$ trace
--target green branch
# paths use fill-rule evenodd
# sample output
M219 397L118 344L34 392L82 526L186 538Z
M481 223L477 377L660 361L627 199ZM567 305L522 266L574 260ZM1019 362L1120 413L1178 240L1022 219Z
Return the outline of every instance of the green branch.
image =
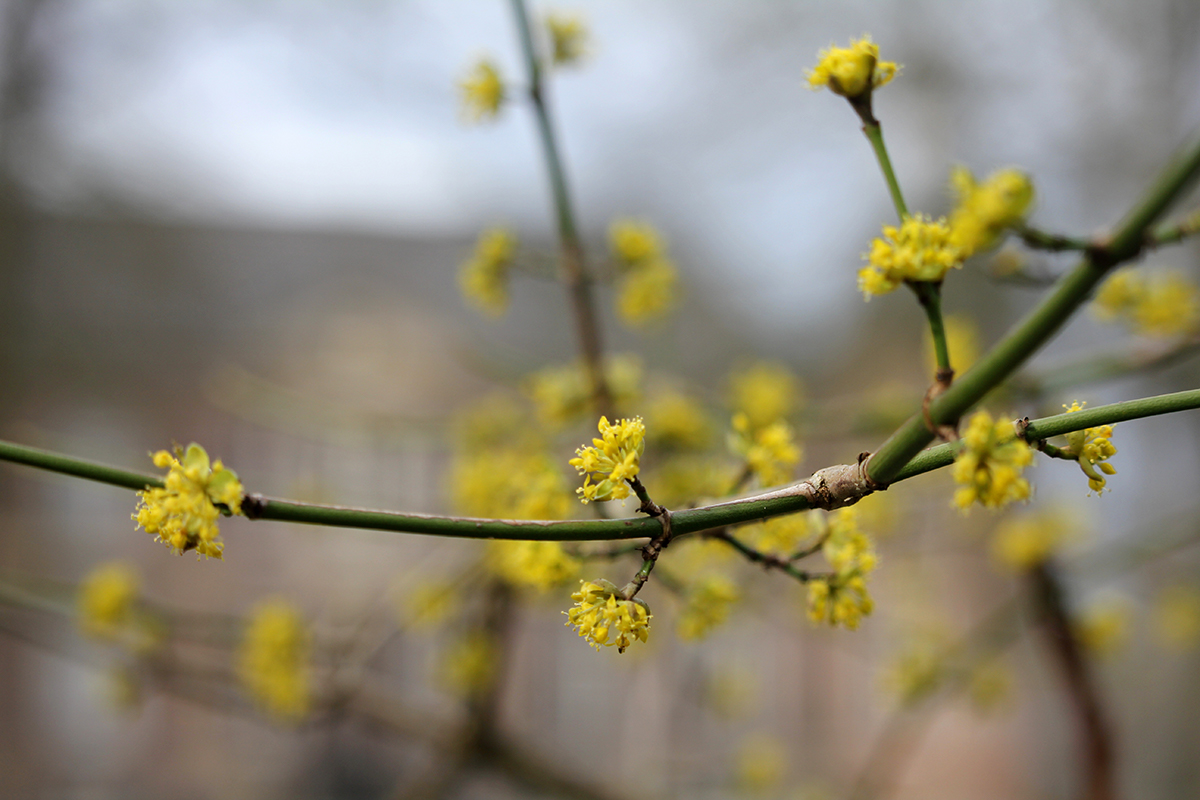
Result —
M0 460L24 465L129 489L142 490L148 487L161 488L164 484L160 477L130 471L40 449L8 442L0 441Z
M1027 359L1054 336L1113 266L1133 258L1140 252L1146 231L1188 188L1200 172L1200 139L1174 159L1117 228L1117 232L1101 247L1086 255L1076 268L1063 277L1049 295L1000 342L929 405L929 417L935 427L953 422L1009 377ZM870 459L866 471L872 480L883 485L893 482L907 463L932 441L934 433L919 412L898 429Z
M887 183L890 195L901 222L907 217L909 213L891 162L883 137L881 125L876 119L869 121L864 121L863 131L870 143L876 156Z

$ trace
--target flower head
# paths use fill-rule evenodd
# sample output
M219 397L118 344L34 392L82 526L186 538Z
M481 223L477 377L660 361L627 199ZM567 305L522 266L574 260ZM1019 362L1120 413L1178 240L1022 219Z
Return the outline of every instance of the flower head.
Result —
M311 648L311 637L300 614L286 601L274 600L258 606L249 619L239 653L238 674L244 688L261 708L282 721L294 722L306 715L310 706L309 664Z
M116 639L126 630L134 619L139 591L139 580L134 570L124 563L114 562L98 566L87 576L80 586L78 598L78 623L85 634L100 639Z
M678 619L676 628L679 638L685 640L701 640L728 618L731 608L740 598L740 593L735 583L725 576L712 575L701 578L688 588L685 595L685 605Z
M1094 315L1104 321L1119 321L1136 334L1153 337L1167 337L1192 334L1200 330L1200 289L1181 272L1173 271L1146 274L1141 270L1127 268L1116 271L1101 285L1091 306Z
M592 445L576 449L577 457L569 461L585 479L583 487L576 489L583 502L623 499L629 496L629 481L637 477L640 469L640 458L645 448L645 427L641 417L621 420L611 425L605 417L601 417L597 427L602 438L594 438Z
M857 98L891 81L900 68L896 63L879 61L878 47L865 34L861 39L852 40L849 47L843 48L832 45L828 49L820 51L818 64L808 73L808 84L813 90L827 87L835 93L851 99Z
M995 420L985 411L978 411L971 417L961 440L962 446L955 458L952 475L960 487L955 493L954 504L965 512L975 503L991 508L998 508L1011 502L1028 500L1031 490L1028 481L1021 477L1024 469L1034 462L1032 450L1024 440L1018 438L1012 424L1005 419Z
M652 617L649 607L639 599L629 599L613 584L605 579L592 582L581 582L581 590L570 595L576 606L567 611L568 619L567 625L576 627L578 633L598 650L602 646L616 646L622 654L633 641L647 641L649 622Z
M459 82L459 87L463 112L468 121L476 123L497 117L506 96L506 89L497 67L490 59L484 58L477 62L466 77Z
M951 185L957 197L957 204L950 216L951 241L958 246L964 259L977 252L994 247L1007 229L1019 224L1028 212L1034 197L1034 190L1028 175L1015 169L1002 169L992 174L982 183L978 183L967 168L959 166L951 172Z
M793 430L787 422L780 420L757 430L753 429L746 414L740 412L734 415L732 422L733 430L729 439L730 448L744 459L746 465L764 486L776 485L788 481L792 475L792 469L801 460L801 448L795 443Z
M1113 425L1102 425L1066 434L1066 438L1072 454L1076 456L1080 467L1087 477L1091 491L1101 494L1106 486L1106 476L1116 475L1116 469L1106 461L1118 451L1111 442L1113 431ZM1080 411L1086 403L1081 404L1077 401L1070 406L1064 406L1068 414Z
M629 219L617 219L609 226L609 246L615 260L620 267L627 268L660 259L666 254L661 236L655 228L647 222Z
M883 236L873 240L870 252L863 255L869 264L858 272L858 285L867 300L872 296L888 293L906 281L940 282L950 268L961 268L963 254L951 237L951 229L944 218L935 220L920 214L906 217L900 227L885 225L882 230Z
M581 16L556 13L548 13L545 19L546 28L550 36L552 48L552 63L556 65L574 65L587 56L588 30Z
M473 256L461 266L459 274L459 286L465 298L479 309L493 316L499 316L505 312L508 306L508 277L518 240L511 232L501 228L491 228L483 232L478 239Z
M813 623L827 622L831 626L841 625L851 630L856 629L863 618L873 612L873 602L866 585L866 576L877 567L878 560L871 539L859 529L855 510L846 508L829 515L826 520L827 530L822 549L825 558L833 568L832 574L811 579L808 584L808 616Z
M220 539L217 519L222 513L218 503L229 513L240 514L243 488L235 473L224 467L220 459L210 464L208 454L200 445L193 443L182 453L178 448L175 454L161 450L153 455L154 464L160 468L170 467L162 488L149 488L138 493L139 506L132 518L146 531L179 553L194 549L201 555L222 559L223 543Z

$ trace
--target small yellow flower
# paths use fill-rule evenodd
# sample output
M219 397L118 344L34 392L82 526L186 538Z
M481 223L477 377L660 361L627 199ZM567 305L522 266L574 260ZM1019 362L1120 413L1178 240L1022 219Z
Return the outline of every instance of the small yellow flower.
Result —
M576 605L567 612L568 620L566 624L575 627L580 635L598 650L602 646L616 646L622 654L633 641L647 641L649 623L652 617L649 607L639 599L627 599L615 585L605 579L592 582L581 582L581 589L570 596Z
M786 482L792 478L792 468L801 460L801 448L795 443L793 429L783 419L757 430L752 429L748 416L740 412L734 415L732 422L733 430L729 440L730 448L741 457L763 486L770 486Z
M1127 268L1115 271L1101 286L1091 306L1094 315L1104 321L1119 321L1136 334L1151 337L1169 337L1194 334L1200 329L1200 291L1192 281L1179 270L1147 274L1142 270Z
M991 554L995 561L1007 568L1017 572L1027 571L1043 563L1079 538L1079 529L1069 514L1060 512L1042 512L1010 517L997 526L991 542Z
M601 417L597 427L602 438L594 438L591 446L576 449L577 457L568 461L584 478L584 486L576 490L583 503L627 498L630 493L629 481L637 477L640 469L640 459L645 447L645 427L641 417L621 420L611 425L605 417Z
M863 256L869 264L858 272L858 284L865 298L890 292L905 282L941 282L950 268L961 268L963 257L961 250L952 240L950 227L944 219L935 220L919 214L906 217L900 227L885 225L882 230L882 238L873 239L871 251Z
M964 259L977 252L989 249L997 244L1006 230L1022 222L1028 212L1034 197L1034 190L1028 175L1012 168L996 171L982 183L978 183L967 168L955 167L951 174L951 185L957 197L957 204L950 216L951 241L959 248Z
M726 577L718 575L714 575L701 578L688 588L685 595L685 605L677 621L676 630L680 639L691 641L703 639L715 628L723 624L728 617L732 606L740 600L740 593L735 583Z
M246 691L263 710L283 722L297 722L306 715L310 707L310 669L311 637L300 614L286 601L274 600L258 606L250 617L239 653L238 674Z
M748 366L731 374L729 379L730 391L730 404L733 411L745 414L752 429L757 430L792 415L803 400L803 392L800 382L791 369L781 363L763 361Z
M484 58L477 62L466 77L459 82L463 114L468 121L476 123L491 119L497 116L506 98L506 88L497 68L491 60Z
M819 53L819 62L808 74L809 87L815 90L826 86L835 93L851 99L857 98L891 81L900 68L896 63L878 61L878 46L865 34L860 40L852 40L848 48L833 46Z
M459 286L466 300L484 312L497 317L507 310L509 300L508 291L508 277L517 245L517 238L510 232L501 228L491 228L483 232L478 239L473 256L462 265L459 274Z
M609 230L609 244L610 250L617 264L623 268L628 268L661 259L666 255L661 236L655 228L647 222L628 219L618 219L611 224Z
M490 636L480 631L474 631L456 641L443 653L437 672L438 679L444 687L458 696L467 698L483 694L491 685L496 674L497 656L497 646Z
M84 633L95 638L112 640L120 637L130 626L134 619L139 591L139 580L133 569L124 563L112 562L98 566L90 572L80 586L78 598L78 623Z
M222 512L217 503L233 514L240 514L243 489L235 472L224 467L220 459L211 464L205 449L194 442L183 452L158 451L152 458L158 468L169 468L164 488L149 488L138 493L139 505L132 518L147 532L179 553L194 549L201 555L221 559L224 544L220 539L217 521Z
M587 55L588 31L582 17L575 14L552 13L546 15L545 22L552 46L552 63L556 65L572 65L578 63Z
M617 312L621 319L630 326L639 327L666 315L674 308L677 297L678 272L670 260L663 258L647 262L630 271L621 281L617 301Z
M581 565L579 559L566 553L559 542L517 541L497 541L489 542L488 566L496 574L514 586L524 586L543 591L563 584L577 577Z
M1153 609L1154 629L1158 639L1167 647L1180 651L1194 648L1200 641L1200 588L1187 585L1166 586L1157 598Z
M955 459L951 474L960 487L955 494L953 503L965 512L975 503L994 509L1015 501L1023 501L1029 498L1031 491L1028 481L1022 477L1023 470L1033 463L1033 452L1026 442L1018 438L1011 422L1003 419L995 420L985 411L978 411L971 417L961 440L962 446Z
M1116 454L1117 450L1111 442L1113 431L1113 425L1103 425L1065 434L1071 453L1077 457L1079 466L1088 478L1090 490L1100 495L1106 486L1106 476L1116 475L1116 469L1106 460ZM1079 412L1085 404L1074 401L1071 406L1063 406L1068 413Z

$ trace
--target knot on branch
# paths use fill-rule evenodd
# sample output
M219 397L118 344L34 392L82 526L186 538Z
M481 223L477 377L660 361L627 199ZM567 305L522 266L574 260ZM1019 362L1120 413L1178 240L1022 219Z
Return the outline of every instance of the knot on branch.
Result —
M853 505L868 494L887 488L870 479L866 471L866 464L870 454L862 453L855 464L831 466L817 471L801 485L801 489L808 488L803 493L808 497L810 508L828 510L833 510Z
M247 519L254 520L260 518L268 503L267 499L260 495L254 494L247 494L242 497L241 506L242 513Z

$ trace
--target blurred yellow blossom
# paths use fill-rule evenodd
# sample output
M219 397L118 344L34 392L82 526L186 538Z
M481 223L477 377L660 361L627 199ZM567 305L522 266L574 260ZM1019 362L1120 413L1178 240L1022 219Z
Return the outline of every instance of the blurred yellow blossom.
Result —
M1103 425L1065 434L1071 454L1076 456L1080 467L1087 477L1090 490L1101 495L1106 485L1106 476L1116 475L1116 469L1106 461L1118 451L1111 442L1113 431L1113 425ZM1076 401L1070 406L1063 406L1068 413L1074 413L1082 410L1084 405Z
M1195 648L1200 642L1200 588L1189 585L1175 585L1164 588L1156 599L1153 610L1154 631L1157 637L1165 646L1180 651Z
M472 631L452 643L442 654L437 671L438 680L446 689L458 696L466 698L477 696L485 692L490 686L494 678L497 661L497 648L495 642L483 631Z
M567 14L551 12L545 16L545 25L550 37L552 53L552 63L556 65L572 65L577 63L587 55L588 31L582 16L575 14Z
M506 97L506 89L497 67L490 59L484 58L478 61L458 84L464 118L470 122L476 123L495 118L498 114Z
M945 646L939 639L926 637L907 644L889 659L882 674L881 681L884 690L898 700L901 706L911 706L933 693L940 687L946 672L943 656Z
M606 417L601 417L597 428L602 437L592 439L594 444L576 449L577 456L568 462L584 477L584 485L576 490L582 502L625 499L630 493L629 481L636 478L640 469L640 459L645 447L645 426L641 418L624 419L610 425Z
M729 438L729 447L741 457L763 486L771 486L789 481L792 477L792 469L801 459L801 448L795 443L792 428L787 422L780 420L757 430L753 429L747 414L739 412L734 415L732 422L733 430Z
M614 258L620 267L627 268L658 260L664 256L665 250L661 236L655 228L647 222L629 219L618 219L611 224L609 230L609 247Z
M832 626L840 625L851 630L856 629L863 618L873 611L874 605L866 585L866 576L877 567L878 559L870 538L859 529L856 512L853 508L846 508L826 515L827 532L822 547L823 555L835 571L831 575L815 577L809 580L807 596L809 619L815 623L825 622Z
M945 219L933 220L922 214L905 217L900 227L885 225L882 230L884 236L873 240L870 252L863 256L869 263L858 272L858 285L865 298L890 292L906 281L941 282L949 269L961 267L963 258L960 248L952 241L950 228Z
M1200 329L1200 289L1181 271L1165 271L1149 274L1141 269L1125 268L1116 271L1101 285L1091 306L1094 315L1104 321L1119 321L1136 334L1154 337L1167 337L1196 334Z
M944 317L944 327L950 362L956 373L961 375L973 365L980 355L979 330L973 319L963 314L952 314ZM925 362L930 373L936 372L937 366L932 337L927 326L924 330L924 344Z
M459 450L465 452L540 445L540 436L535 427L528 424L528 410L516 397L506 392L494 392L456 412L453 424L454 442Z
M968 422L952 470L952 476L961 487L955 493L954 504L965 512L975 503L994 509L1015 501L1026 501L1031 493L1030 484L1020 475L1033 461L1033 452L1026 442L1018 437L1011 422L1005 419L995 420L985 411L977 411Z
M1022 222L1032 203L1034 195L1032 183L1027 175L1015 169L1003 169L993 173L982 183L978 183L970 171L961 165L951 171L951 185L958 202L949 219L952 242L959 248L964 259L977 252L988 249L996 245L1006 230Z
M1074 622L1074 633L1081 646L1094 656L1103 657L1112 655L1122 649L1128 640L1131 617L1131 612L1127 602L1120 598L1112 597L1094 603L1082 612Z
M311 704L310 675L311 636L300 614L285 600L272 600L259 605L250 616L238 656L238 674L243 686L256 703L266 712L283 721L296 722L307 714Z
M665 258L650 261L629 273L621 282L616 307L621 319L630 325L637 327L664 316L674 308L677 297L678 274L673 262Z
M483 312L498 317L506 311L509 303L508 288L508 278L517 245L517 238L509 231L502 228L491 228L482 232L477 241L473 255L460 268L458 279L460 289L465 299Z
M851 41L848 48L841 48L834 45L820 52L818 64L808 73L808 82L811 89L828 88L835 93L851 99L857 98L891 81L900 68L896 63L878 60L878 46L871 41L867 34L860 39Z
M567 612L568 620L567 625L575 627L580 635L598 650L602 646L616 646L622 654L633 641L647 641L649 623L652 615L648 606L638 598L626 599L623 593L611 582L602 579L594 582L581 582L581 589L570 596L576 605Z
M997 526L992 538L991 553L996 562L1009 569L1020 572L1033 569L1061 551L1066 546L1079 539L1080 530L1069 513L1060 511L1041 511L1036 513L1024 514L1007 518Z
M671 543L671 566L684 574L694 575L719 570L738 560L738 556L735 550L727 544L719 540L706 537L687 536Z
M525 382L525 390L537 409L539 420L547 426L558 428L591 411L594 405L591 380L583 363L551 366L530 375ZM642 376L642 363L636 356L623 354L606 358L604 372L612 399L618 410L628 408L640 395Z
M750 428L757 430L792 415L802 402L802 388L794 373L785 365L774 362L762 361L748 366L732 373L729 379L730 391L730 405L733 411L745 414Z
M648 441L657 448L686 450L691 449L702 449L712 442L714 433L711 419L700 403L691 396L675 390L665 390L651 395L646 402L644 417L646 421Z
M779 789L787 773L788 760L786 747L778 738L764 734L758 734L745 738L738 748L736 758L736 772L738 785L744 791L754 794L769 794Z
M676 630L680 639L688 641L703 639L715 628L721 625L728 617L732 606L740 600L740 593L735 583L727 577L718 575L709 575L699 579L687 587L684 597L685 603L677 621Z
M452 582L441 580L429 580L421 583L404 597L398 607L401 623L414 629L432 629L457 613L461 605L461 598L458 590Z
M561 585L577 577L581 565L579 559L565 552L561 544L554 541L506 541L494 540L489 542L488 565L493 572L514 586L527 587L542 591Z
M758 682L752 671L735 667L715 668L708 676L704 686L704 699L710 708L718 715L726 719L738 719L752 715L759 704Z
M811 521L818 517L808 514L792 514L784 516L778 516L759 522L740 526L736 531L737 537L760 551L786 557L798 549L802 542L813 539L814 535L823 536L825 532L823 526L817 531Z
M486 450L458 455L453 463L450 480L454 507L464 514L476 517L514 519L563 519L568 517L571 509L569 488L566 479L552 458L542 453L522 450L505 449L501 450Z
M79 627L84 633L95 638L112 640L120 637L128 631L134 619L140 587L138 576L129 565L119 562L110 562L98 566L91 571L80 585L77 601Z
M669 457L665 460L656 459L657 466L645 483L653 485L656 502L672 508L723 496L728 493L733 480L731 469L726 461L716 457L688 454ZM653 429L648 427L648 437Z
M157 451L152 458L158 468L170 468L162 488L149 488L138 493L139 505L133 519L146 531L179 553L194 549L201 555L221 559L224 544L220 539L217 521L222 512L215 504L220 504L232 514L240 514L243 489L235 473L225 468L219 459L210 465L208 454L200 445L191 443L184 452Z

